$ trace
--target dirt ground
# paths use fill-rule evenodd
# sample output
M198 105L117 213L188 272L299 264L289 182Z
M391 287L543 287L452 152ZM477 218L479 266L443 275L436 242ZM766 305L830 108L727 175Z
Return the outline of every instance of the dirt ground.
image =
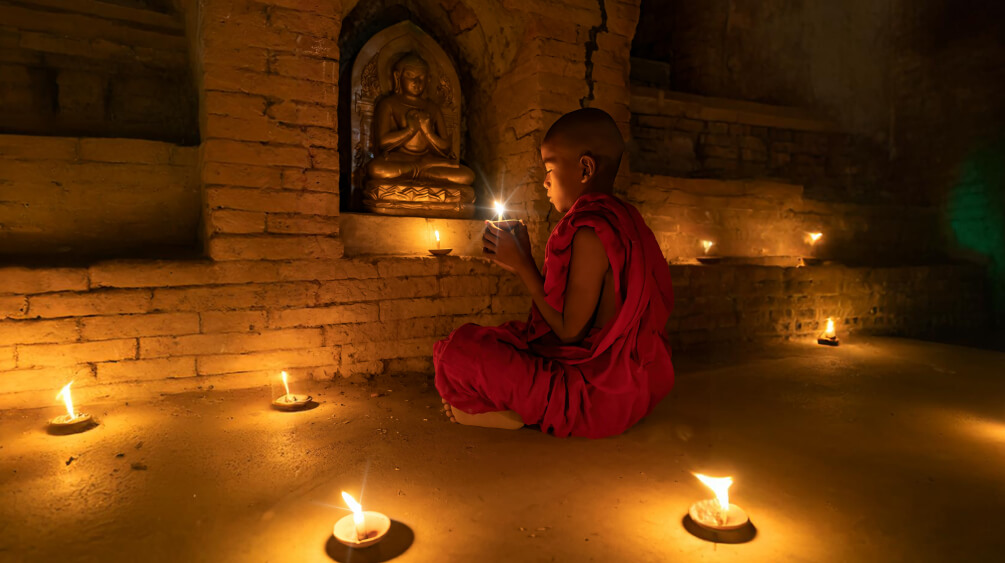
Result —
M622 436L605 440L557 439L532 430L488 430L451 425L441 414L431 381L412 375L358 383L314 383L309 390L319 406L297 414L270 410L270 390L202 391L126 403L108 395L77 406L99 417L100 426L79 435L50 436L44 424L60 407L0 411L0 561L193 561L234 562L413 561L417 562L658 561L971 561L998 558L1005 545L1005 353L900 339L866 339L834 348L795 344L728 356L676 356L677 386L649 418ZM689 534L682 520L692 502L712 496L690 472L733 476L732 500L749 512L756 531L745 544L714 543ZM386 541L371 549L351 551L331 540L332 524L347 513L339 495L343 489L361 498L365 508L387 513L395 522Z

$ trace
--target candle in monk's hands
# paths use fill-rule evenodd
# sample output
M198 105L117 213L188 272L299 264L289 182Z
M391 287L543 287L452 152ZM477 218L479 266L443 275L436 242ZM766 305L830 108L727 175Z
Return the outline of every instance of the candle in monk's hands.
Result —
M505 212L505 205L500 200L495 200L494 205L497 217L497 221L503 221L503 216Z

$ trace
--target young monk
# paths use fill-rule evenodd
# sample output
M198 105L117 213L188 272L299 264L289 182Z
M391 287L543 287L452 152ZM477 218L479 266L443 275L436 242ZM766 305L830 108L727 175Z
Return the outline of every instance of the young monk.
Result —
M664 328L672 307L672 290L668 266L654 236L636 209L611 193L625 145L613 118L601 110L588 108L567 113L551 126L540 148L545 167L544 186L551 202L564 215L547 240L543 272L537 269L526 228L521 222L509 231L487 221L482 251L501 267L519 276L534 300L528 322L511 321L495 328L466 323L434 346L435 382L450 420L463 424L514 429L529 423L557 436L603 437L620 434L644 417L671 389L674 377L670 351L664 340Z

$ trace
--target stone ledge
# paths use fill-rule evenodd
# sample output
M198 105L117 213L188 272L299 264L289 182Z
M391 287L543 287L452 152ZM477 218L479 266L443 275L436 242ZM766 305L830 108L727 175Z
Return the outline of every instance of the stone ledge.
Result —
M451 219L416 217L398 217L359 213L342 213L339 218L341 237L344 243L344 256L410 256L429 255L428 250L436 248L434 232L439 230L442 248L452 248L451 256L482 256L481 235L484 225L484 220Z

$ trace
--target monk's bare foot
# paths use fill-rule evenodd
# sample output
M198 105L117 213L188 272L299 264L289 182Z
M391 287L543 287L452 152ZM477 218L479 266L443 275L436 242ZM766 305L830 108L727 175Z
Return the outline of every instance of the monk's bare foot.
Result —
M469 414L464 412L459 409L455 409L444 400L442 400L444 411L447 416L452 422L472 426L476 426L489 428L510 429L517 429L522 428L524 424L520 416L516 413L512 411L498 411L476 414Z

